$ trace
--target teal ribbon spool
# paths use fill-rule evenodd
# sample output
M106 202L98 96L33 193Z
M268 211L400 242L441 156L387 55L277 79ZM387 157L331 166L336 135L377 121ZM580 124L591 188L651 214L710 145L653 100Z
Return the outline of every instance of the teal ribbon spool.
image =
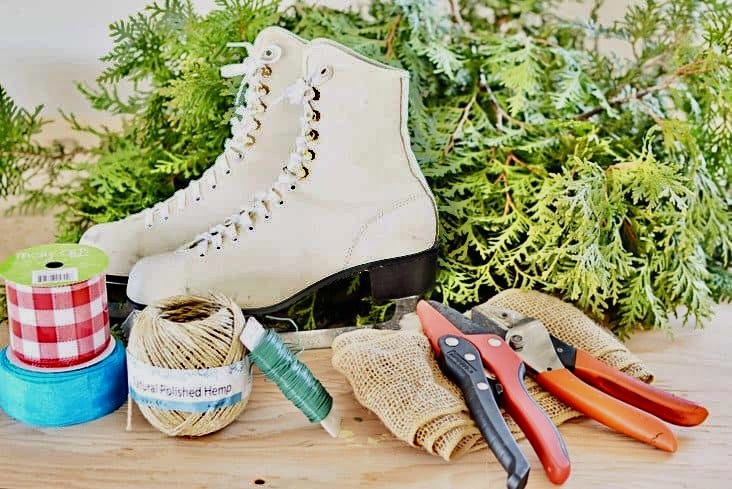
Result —
M116 340L115 347L111 354L98 363L83 369L64 372L40 372L23 369L13 364L8 360L5 348L0 351L0 407L9 416L27 424L42 427L61 427L88 422L106 415L116 410L126 401L128 392L124 346Z

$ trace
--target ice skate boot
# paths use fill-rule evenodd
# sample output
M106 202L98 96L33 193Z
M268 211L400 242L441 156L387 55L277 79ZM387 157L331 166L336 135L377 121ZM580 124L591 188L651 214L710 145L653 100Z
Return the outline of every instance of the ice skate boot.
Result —
M255 191L268 185L276 178L289 155L291 141L299 134L301 109L287 103L272 103L301 76L304 41L280 27L270 27L261 31L253 44L243 43L248 50L248 56L240 63L224 66L221 71L224 77L243 76L231 124L231 137L225 141L224 150L202 176L164 201L119 221L94 225L82 237L80 242L102 248L109 257L107 281L110 286L110 301L114 302L113 291L116 285L121 286L123 303L128 275L133 265L142 257L175 250L196 235L219 223L249 200Z
M408 73L368 59L330 40L315 40L306 47L303 72L306 76L287 91L287 97L303 106L302 126L293 152L277 180L258 193L249 206L176 251L143 258L132 269L126 294L138 309L163 297L179 294L202 294L214 290L232 297L247 313L262 314L285 308L307 294L331 282L364 271L369 273L372 295L378 299L393 299L421 294L433 284L436 270L437 212L434 199L410 149L407 125Z

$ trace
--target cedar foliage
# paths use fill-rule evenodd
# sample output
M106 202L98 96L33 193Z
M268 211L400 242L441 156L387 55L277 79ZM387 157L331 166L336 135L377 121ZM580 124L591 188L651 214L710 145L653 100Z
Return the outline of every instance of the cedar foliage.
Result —
M58 194L19 186L18 176L42 163L20 155L27 146L47 158L49 149L34 146L28 137L38 129L37 113L22 112L0 91L0 131L16 137L0 137L0 195L19 190L26 197L23 206L57 208L59 240L75 241L89 224L119 219L169 196L212 163L226 137L237 81L222 81L217 69L244 56L224 46L230 41L252 41L261 28L277 23L306 38L330 37L370 57L411 71L410 124L413 148L438 201L441 217L440 270L433 296L458 306L469 306L506 287L537 288L565 297L624 336L637 328L667 328L669 312L686 305L685 320L709 318L713 303L732 296L730 186L732 179L732 21L729 4L721 0L644 0L629 8L622 20L606 27L596 22L601 0L596 1L590 18L583 21L558 18L547 1L462 0L459 11L446 11L434 0L387 0L373 2L365 12L348 12L298 3L281 12L275 0L216 0L216 9L204 16L195 12L187 0L163 0L109 27L115 47L101 59L108 63L94 86L78 86L95 108L126 116L122 131L85 127L72 115L64 115L77 129L98 135L99 143L77 159L49 155L76 178ZM310 328L332 318L331 294L326 290L290 310ZM631 45L632 57L625 60L602 48L607 39ZM367 304L371 310L361 321L378 319L388 313L388 306ZM116 88L121 81L134 83L133 95L123 99ZM357 279L347 289L356 298L364 294Z

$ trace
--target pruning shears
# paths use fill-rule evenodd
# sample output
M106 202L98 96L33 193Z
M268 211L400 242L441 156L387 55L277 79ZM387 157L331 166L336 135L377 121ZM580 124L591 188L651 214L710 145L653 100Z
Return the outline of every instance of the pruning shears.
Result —
M467 405L482 435L500 463L508 474L507 485L508 489L520 489L526 485L531 467L507 427L499 409L499 403L519 425L537 454L550 480L557 484L563 483L569 476L571 468L568 454L562 438L555 426L526 390L522 380L526 371L524 362L501 336L490 333L458 312L434 301L419 301L417 311L423 329L445 372L462 390Z
M570 345L549 334L543 323L512 310L484 305L474 308L469 319L457 311L434 301L421 301L416 308L423 328L436 351L441 351L443 363L448 371L446 351L442 348L449 336L457 339L459 343L470 343L478 350L484 365L501 385L496 390L505 408L525 433L538 454L550 479L556 483L562 483L561 478L552 474L563 473L555 462L561 459L561 449L556 449L555 435L548 430L533 430L525 419L527 413L516 415L515 400L527 395L521 379L526 365L538 383L546 390L573 408L611 428L662 450L673 452L677 447L677 441L673 433L663 421L682 426L694 426L703 422L709 413L704 407L646 384L615 369L596 359L586 352ZM552 456L543 455L537 447L553 447ZM470 404L465 394L471 413L480 407ZM535 416L535 409L528 407L529 416ZM566 476L569 476L569 462L567 457ZM519 357L519 363L507 353Z
M487 331L502 335L524 360L535 375L535 379L543 388L568 405L614 430L665 451L673 452L678 447L674 435L661 420L675 425L689 427L701 424L708 416L707 409L693 401L687 400L645 383L606 364L584 351L562 341L549 333L541 321L508 309L484 305L473 308L471 312L472 321Z

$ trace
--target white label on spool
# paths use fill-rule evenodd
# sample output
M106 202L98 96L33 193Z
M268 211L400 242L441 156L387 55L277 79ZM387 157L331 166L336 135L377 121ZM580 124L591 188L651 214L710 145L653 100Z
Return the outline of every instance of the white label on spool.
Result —
M77 282L79 276L77 268L61 268L53 270L32 270L32 285L44 285L63 282Z
M240 361L227 366L205 369L170 369L152 366L138 361L127 352L128 383L131 397L139 404L162 409L186 412L204 412L212 409L225 407L247 400L251 391L250 360L246 357Z

